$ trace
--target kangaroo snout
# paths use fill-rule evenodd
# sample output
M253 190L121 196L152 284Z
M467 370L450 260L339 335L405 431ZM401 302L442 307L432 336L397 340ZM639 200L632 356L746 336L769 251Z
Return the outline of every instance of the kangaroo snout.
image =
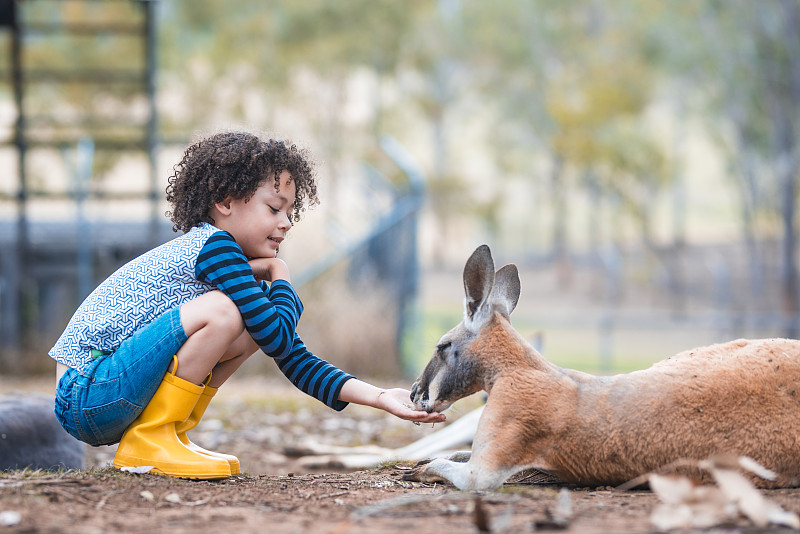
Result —
M425 411L429 413L435 411L429 398L427 386L420 387L420 380L418 380L413 383L411 390L411 399L416 409Z
M420 394L419 383L419 379L412 384L410 395L413 404L416 409L423 410L425 409L422 403L422 395Z

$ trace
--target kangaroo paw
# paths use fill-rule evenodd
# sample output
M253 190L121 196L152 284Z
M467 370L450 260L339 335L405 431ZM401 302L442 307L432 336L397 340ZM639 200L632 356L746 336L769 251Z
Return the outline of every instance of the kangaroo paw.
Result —
M469 470L467 463L456 463L443 458L437 458L426 464L414 468L406 474L405 479L424 483L445 482L449 482L462 490L465 486L467 474Z
M443 482L447 482L447 480L440 475L435 473L428 469L428 464L430 460L419 462L414 468L407 472L402 477L404 481L410 481L426 483Z

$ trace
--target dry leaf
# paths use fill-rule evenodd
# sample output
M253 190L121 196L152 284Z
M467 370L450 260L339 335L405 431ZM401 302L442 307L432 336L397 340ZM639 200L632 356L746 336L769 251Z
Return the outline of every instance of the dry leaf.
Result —
M772 481L777 479L778 474L762 466L753 459L747 456L740 456L738 459L738 465L742 468L766 480Z
M708 528L736 516L736 509L728 506L727 500L719 488L711 486L696 486L686 477L674 475L669 476L652 474L649 479L651 488L664 503L655 509L651 516L651 520L658 529L666 531L680 528L684 529L693 528Z
M209 499L205 499L194 501L183 501L180 496L176 493L169 493L163 499L169 502L186 506L197 506L205 504L210 501Z
M570 523L573 513L573 509L569 490L565 488L561 488L553 515L558 518L566 524Z
M651 522L658 531L668 531L680 529L688 529L692 527L693 513L690 507L686 505L662 504L655 508L651 514Z
M769 507L768 518L768 522L772 524L786 526L800 531L800 519L796 513L783 510L781 507L774 503L768 502Z
M152 502L154 501L154 494L149 491L145 490L140 492L140 496L144 498L146 500Z
M7 510L0 512L0 526L14 526L21 522L21 516L20 512Z
M688 478L680 476L675 476L659 475L654 473L648 476L649 483L652 490L665 504L672 504L677 505L689 501L693 490L695 486Z
M751 482L740 473L729 469L720 469L712 468L710 471L722 492L729 501L737 506L740 511L757 526L762 527L768 523L768 508L764 496L753 486Z
M709 528L742 514L759 528L771 523L800 529L800 520L796 514L785 511L777 504L769 500L737 469L741 468L769 480L774 479L778 475L747 457L721 457L697 462L697 467L708 471L716 481L717 486L696 486L686 476L665 476L652 473L647 476L651 488L663 502L651 515L651 521L660 531L691 528Z
M135 474L145 474L150 472L155 466L140 466L138 467L122 467L119 469L123 472L127 472Z

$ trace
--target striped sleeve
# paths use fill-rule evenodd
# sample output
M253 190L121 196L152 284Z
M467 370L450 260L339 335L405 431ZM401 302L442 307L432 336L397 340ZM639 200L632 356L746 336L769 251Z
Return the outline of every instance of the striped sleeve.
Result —
M212 235L201 250L195 267L197 278L215 286L231 298L238 308L248 331L262 350L271 357L278 358L284 357L291 351L296 326L302 311L302 306L291 285L284 281L277 281L271 285L268 297L257 282L247 261L239 246L227 232L219 232Z
M299 337L295 335L293 347L289 355L285 358L275 359L282 373L299 389L316 398L335 410L340 411L346 407L348 403L338 400L341 389L345 382L354 377L340 370L331 364L319 358L309 351Z
M228 232L217 232L209 238L200 252L195 269L198 280L214 285L228 296L235 303L241 314L248 332L263 351L277 362L281 370L299 389L338 411L347 405L337 400L342 383L352 377L309 352L296 334L295 330L303 309L301 301L289 282L277 280L268 287L256 281L246 257Z

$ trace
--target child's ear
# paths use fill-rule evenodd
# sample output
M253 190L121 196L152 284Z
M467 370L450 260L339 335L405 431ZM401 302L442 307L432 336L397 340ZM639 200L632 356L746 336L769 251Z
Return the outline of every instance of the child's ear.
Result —
M215 207L218 212L223 215L228 215L231 213L231 209L232 197L227 195L221 202L214 204Z

